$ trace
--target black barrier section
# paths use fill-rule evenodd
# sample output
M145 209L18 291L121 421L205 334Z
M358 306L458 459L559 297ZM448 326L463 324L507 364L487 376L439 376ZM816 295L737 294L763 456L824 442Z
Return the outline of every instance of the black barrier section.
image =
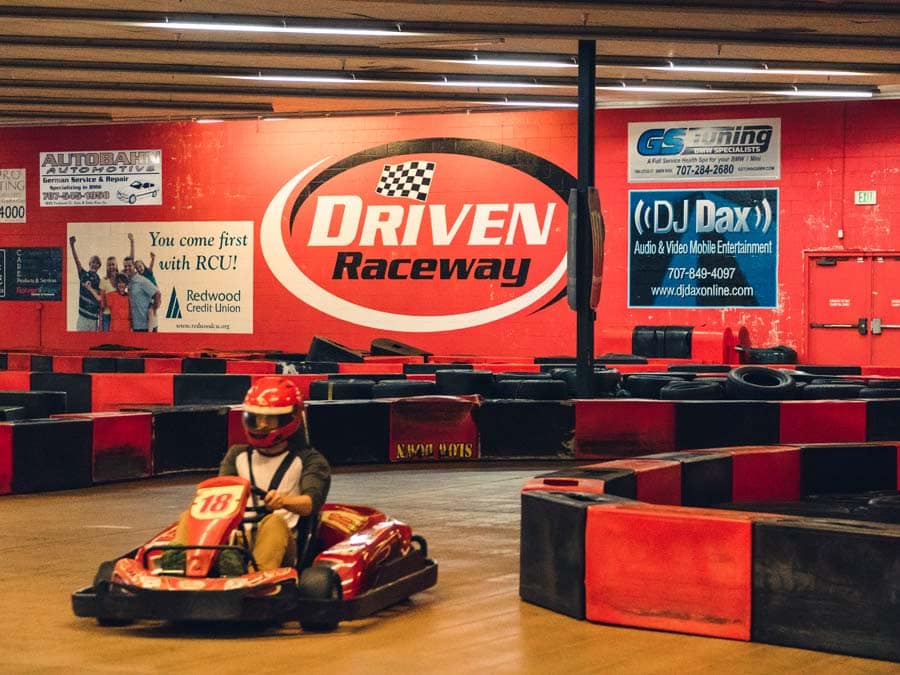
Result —
M182 359L182 373L191 374L226 374L226 359L206 357L186 357Z
M629 501L612 495L568 492L530 491L522 493L521 502L520 565L520 595L523 600L579 619L585 619L585 531L587 510L591 505Z
M0 406L20 406L25 408L26 416L30 419L45 418L55 414L67 413L67 399L65 391L0 391Z
M30 373L30 386L32 391L65 392L65 412L74 413L90 412L92 408L92 382L90 374L68 373Z
M659 459L677 461L681 464L681 497L683 506L704 507L715 504L732 502L733 484L732 479L733 463L731 455L710 453L671 452L642 456L641 459Z
M215 405L186 405L182 406L123 406L123 410L147 411L153 413L153 472L157 474L174 471L218 468L227 450L228 407Z
M88 420L41 420L12 421L12 468L11 489L13 493L38 492L89 487L92 483L92 423Z
M900 398L894 399L866 400L866 441L885 441L900 440ZM900 396L900 390L897 395Z
M801 494L805 495L829 493L851 493L878 490L889 490L897 488L897 446L891 445L816 444L801 446Z
M778 402L760 401L684 401L675 403L675 441L677 449L694 449L749 445L767 445L778 444L780 440L780 406Z
M363 352L359 351L325 338L314 336L308 351L307 359L310 361L355 362L364 362Z
M24 407L20 406L0 406L0 421L9 421L26 419L26 411Z
M52 356L48 355L44 355L32 354L30 358L30 370L33 372L52 372Z
M178 405L201 404L237 404L242 402L251 384L251 379L250 375L228 374L174 374L173 379L173 404Z
M575 408L573 403L568 401L486 400L473 412L481 439L481 457L493 458L572 456L575 424Z
M141 373L145 372L145 366L144 359L140 358L124 357L115 358L116 372L123 373Z
M82 371L85 373L111 373L118 372L117 367L117 359L114 357L89 357L87 356L82 359Z
M0 370L4 371L8 369L8 353L0 353Z
M332 465L355 464L388 463L390 402L384 401L358 400L342 401L309 401L306 408L308 428L311 444L326 456Z
M900 557L900 530L894 525L811 519L807 520L792 519L781 521L758 521L753 524L753 580L751 637L754 641L896 661L900 661L900 577L897 573L897 561Z

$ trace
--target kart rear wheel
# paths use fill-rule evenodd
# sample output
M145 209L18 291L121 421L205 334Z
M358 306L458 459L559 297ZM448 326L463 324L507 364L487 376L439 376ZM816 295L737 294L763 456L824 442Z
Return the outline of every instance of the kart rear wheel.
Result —
M301 597L318 600L339 600L343 597L340 578L334 570L324 565L316 565L303 570L299 580L298 591ZM308 632L328 632L337 628L338 620L323 620L318 617L312 619L300 620L301 627Z

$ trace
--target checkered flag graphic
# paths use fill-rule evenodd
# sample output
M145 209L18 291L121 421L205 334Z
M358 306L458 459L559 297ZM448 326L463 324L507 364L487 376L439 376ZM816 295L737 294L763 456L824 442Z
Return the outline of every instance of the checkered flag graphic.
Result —
M391 165L385 164L375 191L379 194L391 197L405 197L425 203L431 184L436 166L435 162L418 161L414 160L399 164Z

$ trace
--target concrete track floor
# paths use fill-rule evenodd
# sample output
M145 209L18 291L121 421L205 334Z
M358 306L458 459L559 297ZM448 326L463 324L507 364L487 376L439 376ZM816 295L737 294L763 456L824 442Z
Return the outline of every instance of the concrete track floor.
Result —
M76 618L71 612L69 594L90 582L99 562L130 550L173 521L189 502L201 474L174 476L65 492L0 497L0 608L0 673L239 673L243 675L302 673L380 674L479 673L816 673L900 673L899 664L766 645L584 623L523 602L518 598L519 490L523 481L548 467L519 463L498 465L343 468L336 471L329 501L368 504L409 523L429 541L429 552L440 564L438 586L404 603L365 620L343 624L332 634L304 634L295 623L272 629L185 628L152 621L122 628L99 628L93 620Z

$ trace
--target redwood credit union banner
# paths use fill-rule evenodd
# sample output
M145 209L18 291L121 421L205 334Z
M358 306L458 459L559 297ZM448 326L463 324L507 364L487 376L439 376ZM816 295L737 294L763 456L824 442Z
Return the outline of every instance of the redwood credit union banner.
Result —
M91 257L97 255L101 260L100 276L106 274L106 260L113 256L120 272L124 270L124 257L130 255L144 264L160 293L161 303L156 315L157 331L171 333L253 333L253 223L249 221L191 221L174 222L68 223L68 237L75 237L74 245L83 268L88 269ZM67 249L67 324L70 331L76 330L78 314L79 280L70 245Z
M778 189L666 191L629 191L629 307L733 307L737 306L776 307L777 301Z
M326 157L301 169L272 199L261 222L259 244L267 264L280 283L300 300L326 314L359 325L388 331L427 332L463 329L496 321L528 308L543 308L563 298L566 264L566 197L575 177L541 157L514 148L480 140L433 138L399 142L373 148L338 160Z

